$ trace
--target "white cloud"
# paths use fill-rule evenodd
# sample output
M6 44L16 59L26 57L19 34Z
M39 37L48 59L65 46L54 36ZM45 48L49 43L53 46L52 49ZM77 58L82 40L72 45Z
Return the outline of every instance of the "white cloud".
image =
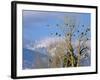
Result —
M52 44L56 44L56 43L64 41L64 39L60 37L47 37L43 39L38 41L35 41L35 43L32 43L26 46L28 49L35 50L37 48L43 48L41 47L47 48Z
M65 38L59 37L47 37L38 41L35 41L33 44L32 42L25 47L28 49L33 50L37 50L39 48L45 48L50 52L48 53L53 53L50 55L54 56L55 55L55 51L57 46L57 44L59 44L63 42L64 45L63 46L65 47L66 43L64 39ZM73 46L75 50L76 51L77 51L78 42L79 41L75 40L74 39ZM87 41L85 45L89 47L89 49L91 45L90 44L91 41L89 41L91 40ZM92 53L90 51L92 50L89 50L88 53ZM63 49L65 50L67 48ZM77 52L75 52L75 53L76 53Z

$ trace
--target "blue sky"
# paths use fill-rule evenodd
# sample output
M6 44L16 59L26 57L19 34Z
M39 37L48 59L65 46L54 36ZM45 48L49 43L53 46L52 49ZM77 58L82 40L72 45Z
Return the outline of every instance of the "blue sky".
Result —
M63 32L59 29L61 28L57 28L56 24L59 24L60 25L64 23L64 17L67 16L75 17L76 23L77 21L79 25L83 25L83 24L87 26L90 25L90 14L88 13L77 13L61 12L53 12L39 11L23 10L23 21L22 19L23 23L23 38L24 42L30 41L34 41L42 39L46 37L51 37L55 36L56 32L61 33L59 34L63 34ZM79 30L84 30L80 28Z

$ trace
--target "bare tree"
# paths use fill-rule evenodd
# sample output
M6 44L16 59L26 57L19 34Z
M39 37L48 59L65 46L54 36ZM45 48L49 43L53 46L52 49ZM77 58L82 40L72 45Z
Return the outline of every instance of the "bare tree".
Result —
M66 49L65 42L61 41L62 42L56 42L56 43L51 45L51 46L48 47L48 51L49 55L52 55L50 57L49 66L53 68L62 67L63 67L63 60L65 53Z
M82 56L87 54L87 53L90 49L90 48L86 43L91 40L89 38L90 33L90 29L88 25L88 27L84 25L82 25L78 22L80 21L77 21L75 17L68 16L67 18L67 15L64 19L64 24L61 25L57 24L57 27L61 27L59 28L63 31L64 35L64 39L66 43L67 51L68 51L66 55L65 54L66 58L65 56L66 59L63 60L67 61L63 63L67 63L63 66L66 66L70 64L71 67L78 66L80 65L80 60Z

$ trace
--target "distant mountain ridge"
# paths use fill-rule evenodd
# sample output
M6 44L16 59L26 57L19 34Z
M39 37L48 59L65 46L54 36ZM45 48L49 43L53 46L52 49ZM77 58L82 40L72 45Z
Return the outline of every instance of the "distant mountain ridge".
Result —
M29 49L23 48L23 69L29 69L38 68L39 66L40 65L43 65L40 67L45 67L43 68L48 67L48 63L47 65L48 61L48 56L44 54L48 54L44 52L46 52L45 49L46 48L41 48L39 51L39 49L35 51ZM38 63L40 64L38 65L37 63ZM41 54L41 52L42 52L42 53Z

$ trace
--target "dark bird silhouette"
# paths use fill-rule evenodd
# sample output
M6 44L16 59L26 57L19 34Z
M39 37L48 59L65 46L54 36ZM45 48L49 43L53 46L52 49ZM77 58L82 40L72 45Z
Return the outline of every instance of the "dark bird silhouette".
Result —
M69 36L69 34L66 35Z
M73 25L73 29L75 26L76 25Z
M67 26L69 25L67 24L66 24Z
M84 27L84 25L81 26Z
M56 34L57 35L58 35L57 31Z
M83 31L81 34L83 35Z
M88 37L87 40L89 40Z
M59 24L56 24L56 26L59 26Z
M80 30L76 31L79 32L79 31Z
M61 34L58 35L61 36Z
M86 29L89 31L90 31L90 28Z

